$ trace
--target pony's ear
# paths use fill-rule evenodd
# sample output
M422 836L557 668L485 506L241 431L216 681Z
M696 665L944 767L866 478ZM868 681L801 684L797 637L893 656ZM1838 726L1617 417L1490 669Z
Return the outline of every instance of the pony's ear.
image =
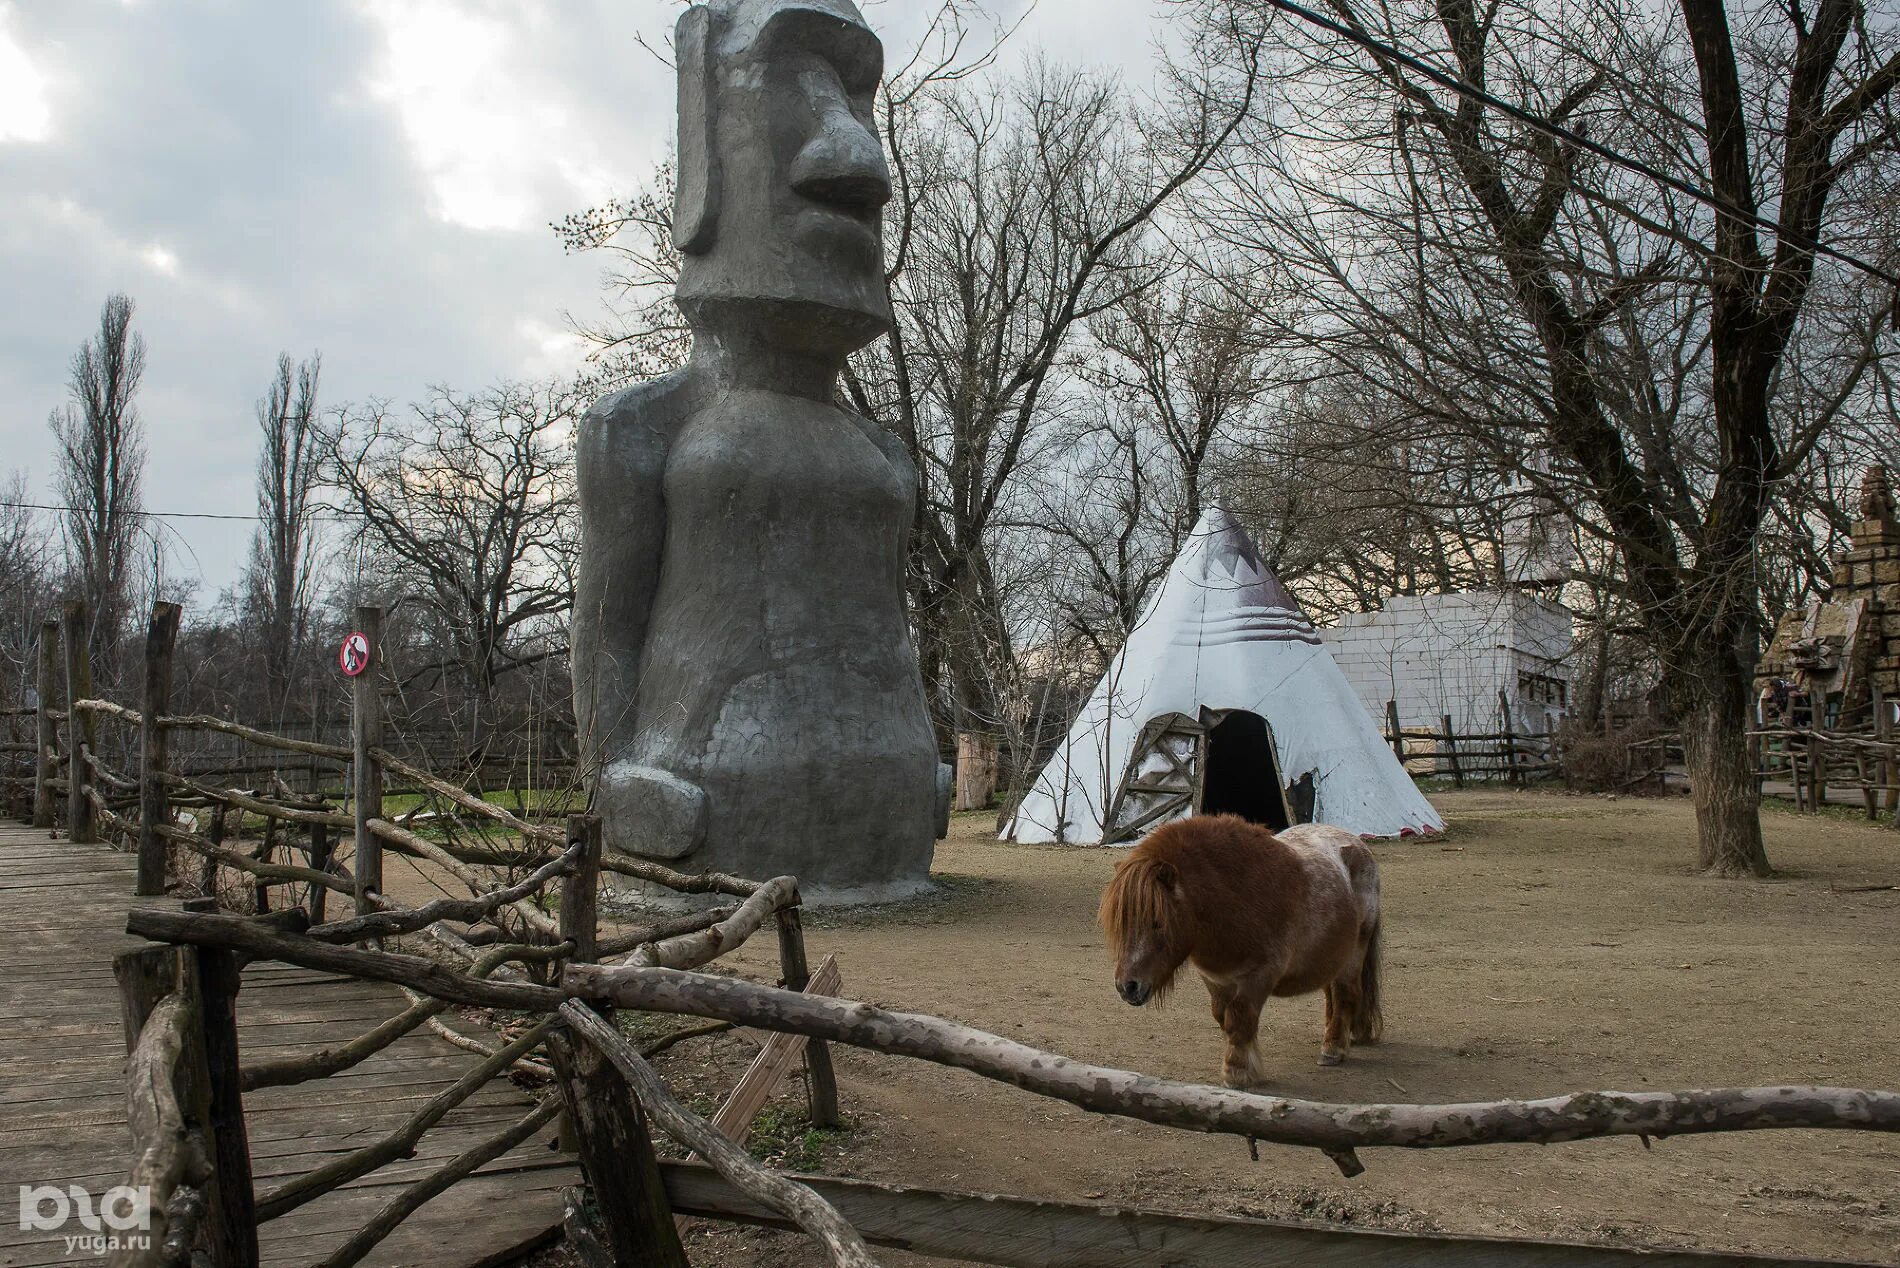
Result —
M675 46L678 86L678 146L673 235L675 247L685 254L705 254L715 241L721 194L721 173L715 142L717 95L713 49L714 13L704 5L695 5L682 15L676 27Z
M1153 876L1157 883L1172 893L1178 890L1178 876L1172 865L1164 861L1158 861L1154 867Z

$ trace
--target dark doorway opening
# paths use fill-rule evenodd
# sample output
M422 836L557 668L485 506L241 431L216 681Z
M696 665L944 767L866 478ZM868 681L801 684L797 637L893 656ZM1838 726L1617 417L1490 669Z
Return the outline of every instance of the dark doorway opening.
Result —
M1265 719L1256 714L1235 709L1207 732L1201 808L1203 814L1230 813L1280 832L1290 826L1285 803L1279 787L1279 771Z

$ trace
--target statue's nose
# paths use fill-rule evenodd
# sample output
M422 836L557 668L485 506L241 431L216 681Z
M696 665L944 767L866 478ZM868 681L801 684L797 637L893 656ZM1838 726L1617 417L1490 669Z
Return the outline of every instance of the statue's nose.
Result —
M875 211L890 201L892 191L889 172L879 141L850 110L840 97L820 103L820 128L792 162L791 183L798 193L813 200L863 211Z

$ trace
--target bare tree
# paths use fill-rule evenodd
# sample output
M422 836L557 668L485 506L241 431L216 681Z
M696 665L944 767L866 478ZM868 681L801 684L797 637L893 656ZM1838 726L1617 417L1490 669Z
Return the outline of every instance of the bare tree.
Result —
M1038 63L1021 76L983 89L962 84L911 99L900 113L895 92L887 98L884 132L898 191L892 207L891 286L899 322L875 354L859 358L846 380L854 405L904 439L920 472L919 513L912 541L913 599L925 682L945 721L958 730L994 731L1001 717L994 684L1014 678L1005 581L996 573L996 536L1009 528L1022 481L1056 438L1070 365L1089 323L1155 283L1161 273L1149 232L1165 206L1201 171L1247 106L1215 102L1166 133L1139 126L1112 80Z
M49 421L58 447L56 484L63 504L65 539L74 588L87 601L92 620L91 647L100 669L109 674L115 666L119 640L130 609L141 517L141 486L145 455L143 425L134 400L145 368L145 341L130 329L135 306L129 297L114 293L103 305L97 333L83 344L71 362L69 385L71 401L53 412Z
M441 387L403 412L380 401L343 409L320 436L322 478L357 522L351 544L359 561L359 588L399 605L416 605L434 653L408 669L404 684L425 688L458 683L467 693L469 742L478 755L493 735L496 688L508 674L566 652L565 617L572 605L575 538L571 432L583 400L571 386L506 384L469 394Z
M1674 15L1612 0L1552 8L1516 0L1375 6L1328 0L1335 32L1297 34L1285 21L1273 22L1283 117L1257 120L1232 153L1206 211L1228 241L1290 263L1306 282L1301 335L1315 375L1355 379L1403 404L1400 432L1421 452L1526 477L1614 554L1617 598L1644 633L1685 740L1698 814L1701 867L1724 876L1768 871L1745 742L1761 593L1756 562L1765 517L1826 435L1834 411L1786 407L1793 347L1817 339L1801 396L1853 391L1853 357L1820 350L1828 333L1815 318L1816 270L1863 312L1893 298L1822 251L1854 251L1876 220L1869 195L1891 177L1897 133L1888 100L1900 73L1891 15L1874 16L1856 0L1730 13L1713 0L1683 0ZM1267 30L1272 0L1187 0L1207 50L1233 34ZM1528 459L1546 452L1557 460L1542 474Z
M308 632L315 569L318 461L320 434L317 406L321 361L317 354L296 365L288 354L280 354L271 386L256 411L262 441L256 475L259 527L253 538L251 563L245 580L246 604L258 624L272 709L282 708L290 694L293 665Z
M41 623L52 609L55 589L51 555L44 524L29 504L25 474L14 470L0 485L0 664L4 665L6 699L11 703L22 703L34 683L37 645Z

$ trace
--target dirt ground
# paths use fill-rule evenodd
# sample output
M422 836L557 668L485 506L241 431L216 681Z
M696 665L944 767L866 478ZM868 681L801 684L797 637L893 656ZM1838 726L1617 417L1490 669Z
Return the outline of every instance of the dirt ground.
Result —
M1386 1040L1336 1069L1318 1069L1319 998L1272 1002L1263 1025L1262 1049L1279 1094L1339 1101L1440 1101L1780 1082L1890 1087L1900 1086L1900 891L1855 888L1900 885L1900 834L1840 818L1766 814L1769 855L1782 874L1764 883L1693 877L1693 814L1686 802L1472 791L1435 797L1451 828L1443 839L1379 844L1386 914ZM824 1170L894 1182L1385 1227L1811 1255L1900 1264L1900 1141L1869 1135L1804 1131L1667 1139L1648 1152L1635 1140L1436 1151L1362 1151L1367 1173L1348 1182L1318 1153L1266 1145L1252 1164L1242 1143L1086 1113L963 1072L844 1049L836 1056L850 1131L817 1151ZM1097 896L1120 851L1012 846L991 841L987 816L961 817L937 855L938 899L870 913L807 917L813 956L838 953L848 996L951 1018L1093 1062L1204 1082L1219 1078L1220 1045L1198 985L1187 980L1169 1005L1133 1010L1117 999L1093 917ZM688 1242L695 1264L820 1264L813 1249L789 1234L699 1227ZM768 981L775 970L768 938L737 956L741 971ZM744 1060L742 1051L678 1057L720 1068ZM884 1251L894 1266L938 1262Z

